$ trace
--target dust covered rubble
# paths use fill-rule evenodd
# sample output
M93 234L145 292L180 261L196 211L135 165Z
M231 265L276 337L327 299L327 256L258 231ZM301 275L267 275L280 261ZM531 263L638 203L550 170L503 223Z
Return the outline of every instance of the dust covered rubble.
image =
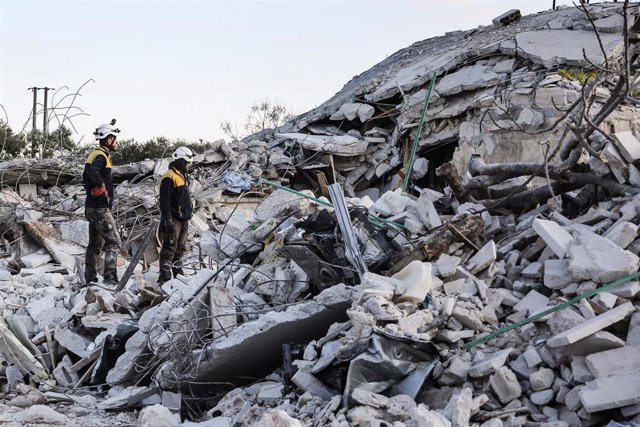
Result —
M39 407L2 421L68 423L75 412L141 409L137 425L238 425L486 425L598 425L640 422L640 392L635 351L640 342L640 318L636 311L639 267L638 125L633 90L616 103L616 76L599 68L620 59L624 46L622 4L587 5L590 16L573 7L522 17L507 13L498 24L418 42L356 77L328 102L279 128L228 144L221 141L196 159L191 186L197 213L191 224L187 274L157 287L157 240L144 247L144 260L120 291L99 286L83 287L77 278L88 233L83 216L83 191L71 173L59 173L57 186L30 161L2 165L7 184L0 194L5 257L0 260L1 355L0 383L14 408L50 403L72 405L57 413ZM113 168L117 180L115 213L125 242L119 262L120 277L158 213L155 194L166 160L149 161ZM433 70L436 79L415 160L409 167L406 155L415 136ZM566 113L588 91L598 132ZM327 186L336 182L346 195L347 216ZM585 141L566 142L562 129L571 129ZM626 24L631 28L638 14L633 4ZM555 142L562 161L547 158ZM407 172L413 180L404 192L399 189Z

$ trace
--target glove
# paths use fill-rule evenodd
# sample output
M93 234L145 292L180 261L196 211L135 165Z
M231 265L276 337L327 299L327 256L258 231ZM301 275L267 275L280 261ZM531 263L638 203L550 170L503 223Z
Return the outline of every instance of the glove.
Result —
M174 234L174 224L173 219L169 218L163 218L162 221L162 231L165 235L169 236L173 236Z
M92 188L90 192L91 196L96 197L98 197L102 195L106 195L107 192L106 187L103 183L102 185L98 186Z

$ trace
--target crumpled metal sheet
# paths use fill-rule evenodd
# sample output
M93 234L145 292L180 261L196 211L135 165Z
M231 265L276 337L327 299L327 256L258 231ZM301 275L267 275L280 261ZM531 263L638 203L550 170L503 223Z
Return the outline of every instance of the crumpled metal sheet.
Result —
M381 393L400 382L419 367L424 367L424 362L432 361L432 356L414 348L405 343L374 334L370 338L369 345L366 350L351 360L348 371L346 384L343 396L344 405L349 405L351 393L357 388L376 393Z

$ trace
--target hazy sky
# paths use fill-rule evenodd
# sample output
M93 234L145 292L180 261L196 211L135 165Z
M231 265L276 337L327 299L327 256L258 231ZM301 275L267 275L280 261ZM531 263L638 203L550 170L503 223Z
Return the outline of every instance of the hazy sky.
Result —
M77 116L71 119L77 131L75 138L91 143L94 127L115 117L122 131L121 137L141 140L156 136L192 140L221 138L220 122L227 119L241 126L252 102L268 97L285 105L296 113L302 113L319 105L341 89L347 81L397 51L417 41L459 29L463 30L490 24L492 19L508 9L518 8L525 14L551 9L552 0L296 1L56 1L0 0L0 102L14 131L19 132L27 122L32 106L32 92L26 88L48 86L58 89L53 101L69 107L72 97L64 98L90 79L95 80L84 87L69 114L84 112L90 116ZM570 0L558 0L557 4L571 4ZM6 117L0 108L0 119ZM39 116L38 129L43 124Z

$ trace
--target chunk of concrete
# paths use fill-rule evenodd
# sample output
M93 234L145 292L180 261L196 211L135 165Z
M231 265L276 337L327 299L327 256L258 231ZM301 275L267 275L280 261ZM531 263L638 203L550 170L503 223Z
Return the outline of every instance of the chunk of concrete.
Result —
M548 68L559 66L583 66L588 67L590 61L598 65L603 65L605 58L600 48L600 40L605 53L608 58L620 52L623 47L622 34L602 33L598 35L591 31L553 30L546 29L538 31L526 31L518 33L515 37L515 43L501 45L501 50L506 54L516 54Z
M547 389L532 393L529 397L531 401L535 404L540 406L548 404L554 397L555 392L551 389Z
M507 367L503 366L497 370L490 378L490 385L498 397L501 403L506 404L519 397L522 393L521 387L514 373Z
M331 400L337 393L327 387L313 375L303 370L298 370L291 380L294 384L302 390L327 401Z
M581 402L585 410L591 413L599 411L633 405L640 403L640 371L618 374L595 379L584 386L579 393Z
M571 367L573 378L576 382L583 383L583 384L593 380L594 376L589 368L586 363L586 358L583 356L573 356L571 359ZM596 354L601 354L600 352Z
M454 275L459 264L461 260L458 256L451 256L446 254L442 254L439 258L436 264L438 273L441 277L445 278Z
M626 346L621 348L593 354L586 356L585 361L586 365L595 378L601 378L609 375L622 374L634 371L640 371L640 358L637 357L640 351L640 346Z
M625 221L623 221L609 228L603 235L605 237L618 246L623 249L625 249L637 238L638 232L639 227L635 224Z
M357 118L363 123L370 119L373 115L375 111L374 107L370 105L361 103L346 103L342 104L338 110L330 116L330 120L343 120L345 119L351 121L355 120Z
M526 311L527 315L534 313L547 306L549 298L542 294L534 290L530 290L513 308L514 311Z
M471 364L466 360L459 356L455 356L450 359L449 365L442 374L438 378L438 384L442 386L451 386L462 385L466 381Z
M640 259L634 254L619 247L606 238L593 234L579 234L574 241L570 244L567 254L569 261L569 268L574 278L582 280L591 280L598 283L605 283L613 281L637 271L640 264Z
M172 414L170 410L160 404L156 404L154 405L145 407L140 412L137 422L137 427L179 427L181 424L179 414Z
M548 388L552 385L555 378L555 373L550 369L546 368L542 368L535 372L530 375L529 380L531 387L534 391L540 391Z
M613 139L614 143L620 152L627 162L632 163L640 158L640 142L634 135L630 130L625 132L618 132L613 135Z
M504 349L493 354L489 356L483 360L477 363L469 370L468 374L473 378L480 378L489 375L493 373L505 364L511 352L511 349Z
M640 313L635 312L631 317L626 339L626 345L633 346L640 345Z
M496 249L495 242L492 240L485 245L475 254L469 259L467 264L467 268L472 274L476 274L486 268L492 263L496 260Z
M488 67L480 64L473 65L464 67L457 71L446 75L438 81L435 89L438 94L447 96L459 93L463 91L487 87L500 81L500 77Z
M135 334L128 339L125 345L125 352L117 360L113 368L108 373L106 379L107 383L112 386L136 378L136 361L139 357L147 348L148 335L139 330Z
M34 405L17 415L16 420L26 424L39 424L41 423L51 425L51 424L68 426L73 424L68 417L47 406L41 405Z
M523 356L529 368L533 368L537 366L542 363L542 359L539 354L537 350L533 347L529 347L523 354Z
M254 321L244 323L229 332L227 337L209 344L205 349L194 356L193 371L184 374L193 376L195 383L188 386L193 390L208 390L207 381L231 381L237 383L248 377L263 377L282 364L282 343L299 342L323 338L331 324L348 320L346 313L357 291L342 284L338 284L324 290L313 299L292 306L283 311L270 311ZM169 361L159 368L158 381L163 389L175 386L174 361Z
M537 218L533 221L532 226L535 231L553 251L559 258L563 258L569 247L569 245L573 238L570 233L557 223L552 221Z
M574 343L607 327L622 320L627 316L634 311L634 307L632 303L628 302L624 304L575 326L551 338L547 342L547 346L554 348Z
M569 261L563 259L561 260L547 260L544 264L544 273L543 280L544 286L550 289L563 289L576 281L569 270Z

